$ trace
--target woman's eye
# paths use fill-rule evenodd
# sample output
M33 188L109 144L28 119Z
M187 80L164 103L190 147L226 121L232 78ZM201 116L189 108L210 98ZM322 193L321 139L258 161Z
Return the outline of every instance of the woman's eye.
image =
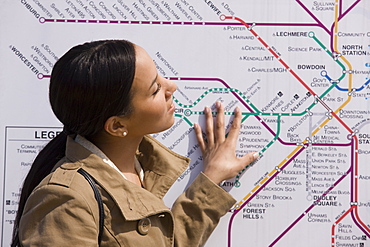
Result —
M158 93L159 92L161 88L161 84L157 83L157 88L153 94L154 95Z

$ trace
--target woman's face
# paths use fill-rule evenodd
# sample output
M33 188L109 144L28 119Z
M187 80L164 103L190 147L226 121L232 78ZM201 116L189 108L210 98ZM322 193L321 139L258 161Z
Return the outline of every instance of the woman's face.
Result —
M127 118L127 128L129 135L141 136L147 134L157 133L167 129L173 125L174 121L174 112L175 108L173 103L172 96L177 87L175 83L158 75L154 62L143 48L135 45L136 59L136 65L134 81L131 89L133 93L132 100L133 113Z

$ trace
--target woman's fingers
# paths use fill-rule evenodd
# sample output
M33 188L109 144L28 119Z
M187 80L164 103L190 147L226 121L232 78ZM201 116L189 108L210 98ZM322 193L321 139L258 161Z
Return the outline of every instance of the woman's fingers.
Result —
M215 127L215 134L216 142L219 143L219 144L224 142L225 140L225 128L224 119L225 117L224 112L224 108L221 102L217 101L216 103L217 113Z
M203 156L204 174L216 183L219 183L224 180L235 176L246 166L258 158L258 153L251 153L247 154L242 157L237 157L235 152L241 124L242 116L241 110L237 107L235 110L234 119L231 125L227 139L225 136L225 121L224 108L220 102L216 102L216 107L217 115L214 120L210 107L205 107L206 126L205 127L206 137L203 136L202 129L198 124L194 124L196 134Z
M234 116L235 116L231 125L227 140L231 142L232 144L232 145L236 146L237 141L240 131L241 122L242 116L241 111L239 107L236 107L234 112Z
M206 120L206 134L207 138L208 146L213 146L214 144L214 126L212 112L210 108L209 107L205 107L204 112L205 112Z
M241 158L242 162L244 165L244 167L250 164L259 158L259 156L260 156L258 152L252 152L247 154L242 157Z
M205 106L204 111L206 118L206 124L205 129L207 140L206 144L203 136L202 131L199 125L195 125L196 134L198 141L201 146L202 150L204 150L208 147L212 147L215 143L220 144L224 143L226 139L225 134L225 121L224 108L221 102L217 101L215 105L216 105L217 115L214 124L214 121L211 109ZM229 135L228 139L236 146L236 143L240 128L241 116L241 110L237 107L235 111L235 117L232 124Z
M203 153L204 153L206 146L205 147L205 142L203 138L203 134L200 126L198 125L200 124L194 123L194 127L196 135L196 137L198 141L200 148L202 152Z

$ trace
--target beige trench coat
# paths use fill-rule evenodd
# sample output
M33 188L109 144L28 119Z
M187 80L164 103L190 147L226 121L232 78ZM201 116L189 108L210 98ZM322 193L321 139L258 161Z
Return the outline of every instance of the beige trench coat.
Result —
M72 137L68 137L66 155L57 165L57 169L43 180L28 199L20 224L20 240L23 246L97 246L99 213L93 190L83 176L76 172L81 167L91 175L97 182L103 198L105 215L103 236L101 246L131 246L136 247L185 246L190 247L203 245L206 241L216 226L221 216L225 214L235 202L232 196L201 173L176 201L171 209L167 208L162 199L171 186L188 165L189 159L181 156L168 149L148 135L142 141L137 156L145 172L145 189L126 180L113 168L106 164L103 160L74 141Z

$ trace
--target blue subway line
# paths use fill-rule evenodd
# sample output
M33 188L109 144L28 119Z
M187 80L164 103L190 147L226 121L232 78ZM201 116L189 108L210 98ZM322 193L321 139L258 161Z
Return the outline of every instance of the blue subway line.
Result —
M364 89L370 82L370 79L366 78L369 79L360 87L355 89L355 91L360 91ZM332 78L330 78L326 72L327 71L322 71L325 73L321 73L322 76L326 78L329 82L332 82ZM348 91L348 87L347 89L345 88L341 88L340 86L336 85L335 87L340 91Z

